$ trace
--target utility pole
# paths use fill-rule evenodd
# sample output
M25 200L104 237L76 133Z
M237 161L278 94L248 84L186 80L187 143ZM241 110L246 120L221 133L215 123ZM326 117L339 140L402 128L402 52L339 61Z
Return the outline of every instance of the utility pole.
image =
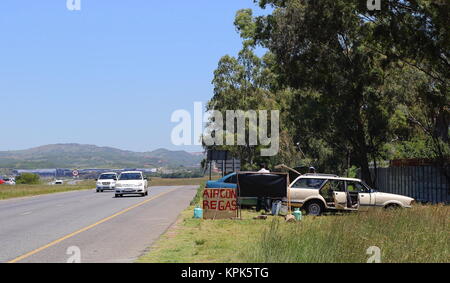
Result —
M212 160L210 160L209 163L209 180L212 180Z

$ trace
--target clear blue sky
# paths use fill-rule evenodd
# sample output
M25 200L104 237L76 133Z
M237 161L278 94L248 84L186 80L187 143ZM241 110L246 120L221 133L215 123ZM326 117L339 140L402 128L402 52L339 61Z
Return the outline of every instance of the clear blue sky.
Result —
M170 134L175 124L170 122L171 113L179 108L193 111L193 101L208 101L212 95L211 80L218 61L225 54L236 55L241 46L241 41L233 25L236 10L244 8L257 8L252 0L187 0L165 1L139 0L81 0L82 11L70 11L66 9L66 0L1 0L0 5L0 150L23 149L46 144L63 143L93 144L137 151L153 150L160 147L200 151L199 147L178 148L171 144Z

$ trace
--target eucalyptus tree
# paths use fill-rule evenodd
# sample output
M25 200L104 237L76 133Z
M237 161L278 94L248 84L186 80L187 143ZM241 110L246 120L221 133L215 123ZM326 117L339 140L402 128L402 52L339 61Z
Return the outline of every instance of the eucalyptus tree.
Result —
M383 146L390 139L389 118L396 108L391 102L390 93L383 90L385 74L384 56L366 47L371 31L367 21L362 19L358 10L359 3L339 0L309 1L301 0L271 1L260 1L261 6L272 5L274 9L270 15L253 18L253 32L248 31L249 27L242 26L238 29L247 32L240 34L245 38L250 36L254 43L263 46L276 56L280 85L299 90L293 101L293 109L298 109L290 112L292 119L296 120L296 134L299 139L309 142L312 138L324 141L327 147L338 153L351 155L351 161L361 168L362 177L372 184L369 166L370 161L376 161ZM243 10L239 12L250 16L250 10ZM305 120L305 113L309 114Z

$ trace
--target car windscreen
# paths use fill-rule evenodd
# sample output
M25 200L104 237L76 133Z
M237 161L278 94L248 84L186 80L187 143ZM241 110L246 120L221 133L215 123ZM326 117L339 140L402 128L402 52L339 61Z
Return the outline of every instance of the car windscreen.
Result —
M125 173L120 175L119 180L142 180L142 175L138 173Z
M115 179L116 177L116 175L114 174L106 174L102 175L98 178L103 180L106 179Z

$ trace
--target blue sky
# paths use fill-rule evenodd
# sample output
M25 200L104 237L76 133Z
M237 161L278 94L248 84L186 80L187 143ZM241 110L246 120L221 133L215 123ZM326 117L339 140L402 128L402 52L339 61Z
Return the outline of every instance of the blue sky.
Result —
M219 59L225 54L236 55L241 46L241 41L233 25L236 11L243 8L257 8L252 0L195 0L191 1L115 0L81 0L82 11L69 11L66 7L66 0L1 0L0 5L0 24L1 28L0 51L0 150L23 149L46 144L63 143L93 144L137 151L147 151L162 147L175 150L201 151L199 147L176 147L171 144L170 134L175 124L169 121L174 110L183 109L193 112L193 101L207 102L212 95L211 80Z

